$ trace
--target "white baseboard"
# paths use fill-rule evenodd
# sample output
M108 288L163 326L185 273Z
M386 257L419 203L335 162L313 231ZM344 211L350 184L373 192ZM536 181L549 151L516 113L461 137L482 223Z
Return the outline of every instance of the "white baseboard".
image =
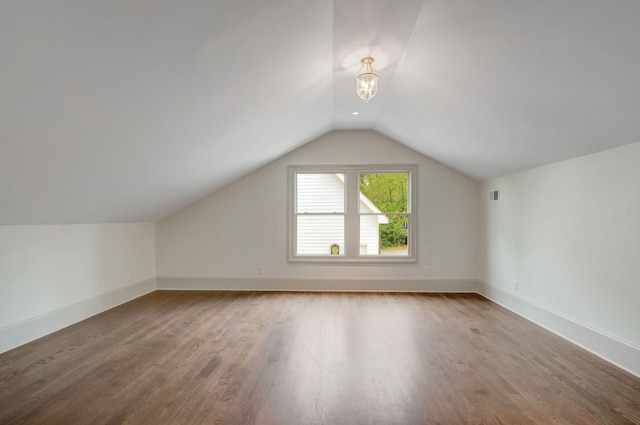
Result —
M270 277L188 277L160 276L135 283L15 324L0 328L0 353L4 352L66 327L155 290L216 290L255 291L325 291L348 292L428 292L455 293L477 293L566 339L640 378L640 347L619 339L541 306L510 292L471 278L438 278L434 277L414 278L348 278Z
M478 293L496 303L529 320L566 339L601 358L623 369L636 376L640 377L640 348L632 344L593 328L561 314L544 307L508 291L488 284L484 282L478 282Z
M148 293L153 292L156 288L156 278L150 278L106 293L95 296L50 312L0 328L0 354L7 351L59 330Z
M223 290L266 291L298 291L383 292L441 292L472 293L476 292L477 280L470 278L360 278L280 277L188 277L158 276L157 281L157 289L162 290Z

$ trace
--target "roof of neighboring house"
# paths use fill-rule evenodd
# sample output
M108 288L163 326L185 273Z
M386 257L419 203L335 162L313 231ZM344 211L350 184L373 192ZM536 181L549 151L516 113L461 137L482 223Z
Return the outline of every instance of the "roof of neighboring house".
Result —
M370 199L361 192L359 192L360 202L365 205L365 207L369 209L370 213L377 214L384 214ZM388 224L390 219L385 215L378 215L378 224ZM344 179L343 175L339 174L335 174L338 179L344 184Z

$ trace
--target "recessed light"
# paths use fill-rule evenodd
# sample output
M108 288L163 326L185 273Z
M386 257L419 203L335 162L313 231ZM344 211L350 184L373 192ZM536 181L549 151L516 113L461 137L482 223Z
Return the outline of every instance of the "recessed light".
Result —
M359 115L359 112L355 111L351 113L353 114L352 115L356 116Z

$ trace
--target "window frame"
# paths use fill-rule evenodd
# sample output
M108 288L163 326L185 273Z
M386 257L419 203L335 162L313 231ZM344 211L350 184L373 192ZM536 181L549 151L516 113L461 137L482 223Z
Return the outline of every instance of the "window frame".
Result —
M357 165L288 165L288 261L298 263L405 263L417 263L417 164L359 164ZM408 232L408 255L360 255L360 213L359 209L360 173L393 173L408 172L408 198L407 202ZM336 255L296 255L297 231L297 223L296 202L297 196L296 177L298 173L344 173L345 178L344 229L344 254Z

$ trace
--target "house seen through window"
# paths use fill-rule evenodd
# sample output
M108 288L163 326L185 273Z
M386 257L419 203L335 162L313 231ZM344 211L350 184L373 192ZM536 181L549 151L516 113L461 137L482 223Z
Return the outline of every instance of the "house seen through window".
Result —
M290 260L346 261L411 261L415 259L415 243L413 233L413 202L415 166L376 166L330 167L290 167L290 238L289 242Z

